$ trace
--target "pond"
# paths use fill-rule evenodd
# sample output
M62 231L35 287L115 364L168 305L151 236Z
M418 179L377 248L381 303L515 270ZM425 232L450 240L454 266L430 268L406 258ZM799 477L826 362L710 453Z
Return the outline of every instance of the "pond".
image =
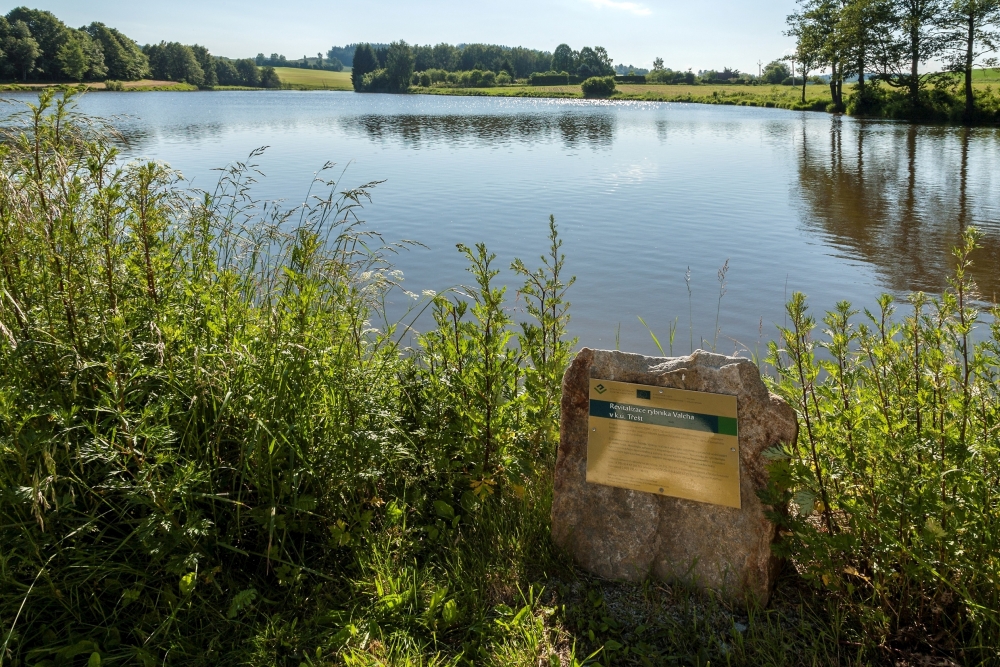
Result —
M571 290L572 331L583 345L655 353L656 348L638 317L643 317L667 350L670 324L676 323L675 353L715 344L720 352L761 349L784 320L784 301L795 291L805 292L817 318L840 299L871 307L880 292L942 291L951 267L950 250L964 227L977 226L985 234L973 273L987 301L1000 290L1000 130L861 121L827 114L732 106L472 97L363 95L346 92L209 92L203 93L93 93L80 100L82 112L111 118L129 139L127 155L167 161L200 188L209 189L219 176L215 169L244 158L255 148L269 146L255 162L266 175L253 190L258 198L303 202L315 172L330 160L344 188L378 180L363 218L388 240L411 239L423 243L396 257L408 291L437 290L472 282L455 244L484 242L496 255L513 304L518 281L507 269L516 256L532 267L545 249L548 215L555 215L563 239L568 272L578 278ZM391 314L399 317L409 302L401 293L395 296ZM722 300L718 271L728 262Z

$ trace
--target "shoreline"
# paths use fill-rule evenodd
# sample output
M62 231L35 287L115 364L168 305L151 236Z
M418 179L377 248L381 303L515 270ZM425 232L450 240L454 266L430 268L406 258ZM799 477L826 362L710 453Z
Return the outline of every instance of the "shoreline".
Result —
M509 86L489 88L410 88L408 94L429 95L558 99L602 99L612 101L639 101L775 108L798 111L825 111L832 100L818 96L808 97L804 105L799 97L799 89L794 89L795 93L789 96L787 87L775 86L760 87L732 86L621 84L611 96L604 98L585 98L579 86ZM755 87L763 90L750 92Z
M921 125L965 126L970 127L997 127L1000 123L991 121L968 122L946 118L893 118L876 115L849 114L831 109L832 101L825 86L815 85L807 86L806 102L801 101L801 89L776 84L764 86L713 84L626 84L619 84L612 96L600 98L585 98L579 85L547 86L533 86L521 84L483 88L422 87L412 86L404 93L397 94L466 97L493 97L549 99L598 99L610 101L631 101L700 104L720 106L737 106L845 114L858 119L897 121ZM103 82L78 83L0 83L0 92L37 92L47 89L82 89L88 92L218 92L246 91L355 92L352 88L324 86L288 82L280 88L256 88L237 86L218 86L211 88L200 88L191 84L165 81L144 80L135 82L125 82L122 90L107 91ZM853 85L847 85L844 91L845 98L853 92Z

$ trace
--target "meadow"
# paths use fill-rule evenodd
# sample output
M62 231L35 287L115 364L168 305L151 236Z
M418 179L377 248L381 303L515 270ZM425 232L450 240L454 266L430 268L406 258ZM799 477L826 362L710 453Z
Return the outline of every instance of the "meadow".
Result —
M109 124L75 114L72 101L48 91L6 125L0 155L0 586L0 666L115 665L742 665L997 664L1000 647L1000 499L1000 310L986 316L968 272L978 233L970 228L954 254L955 273L944 295L884 296L862 310L842 302L818 324L797 292L761 366L771 387L797 409L800 439L769 451L772 482L763 499L774 507L786 566L769 608L733 604L671 582L614 583L581 573L548 537L562 371L576 348L568 330L574 279L565 273L559 228L550 218L548 243L532 261L497 257L472 239L456 248L469 267L467 287L414 296L412 312L400 321L385 318L386 295L400 289L391 259L402 246L362 223L377 184L351 186L321 171L306 205L286 209L255 200L256 154L227 168L209 191L194 191L164 164L120 160ZM404 347L409 325L420 311L434 322ZM516 295L497 285L501 267L519 277Z
M832 103L829 87L821 84L808 84L805 89L805 102L802 101L802 87L780 85L680 84L676 85L619 83L609 99L735 105L823 111ZM411 93L432 94L513 97L584 98L579 85L550 86L532 86L523 84L482 88L438 87L411 87ZM973 87L982 93L992 95L1000 82L1000 68L974 70ZM949 81L953 89L959 82L958 76L946 75L939 80L947 87ZM854 92L855 84L845 84L844 97L849 97Z
M288 67L276 67L275 69L281 80L283 89L304 90L353 90L351 82L351 74L349 69L339 72Z

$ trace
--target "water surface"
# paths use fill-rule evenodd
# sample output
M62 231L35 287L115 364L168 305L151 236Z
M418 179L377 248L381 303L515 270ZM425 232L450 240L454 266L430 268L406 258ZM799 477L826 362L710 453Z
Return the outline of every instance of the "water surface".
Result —
M403 253L397 260L409 291L436 290L472 281L454 244L485 241L505 270L515 256L532 265L544 248L549 213L559 222L569 272L578 278L570 293L573 332L584 345L625 349L651 353L656 349L637 317L642 315L666 348L669 323L678 323L674 352L685 352L703 336L712 342L719 312L718 351L754 347L774 336L774 324L783 322L785 298L795 290L806 292L815 311L845 299L870 307L879 292L942 291L951 265L949 250L963 229L974 224L986 234L973 274L987 298L1000 292L1000 130L992 128L922 127L784 110L679 104L427 96L360 95L346 92L215 92L211 93L99 93L86 96L79 105L87 113L112 117L130 139L129 156L165 160L203 189L215 184L217 168L244 158L258 146L270 147L256 162L267 176L255 187L257 196L301 203L315 172L329 160L337 163L344 187L382 179L364 218L388 239L414 239L428 246ZM729 269L720 308L718 271L728 259ZM514 287L517 281L506 269L500 277ZM406 300L399 294L393 307L399 312ZM690 267L690 300L685 275Z

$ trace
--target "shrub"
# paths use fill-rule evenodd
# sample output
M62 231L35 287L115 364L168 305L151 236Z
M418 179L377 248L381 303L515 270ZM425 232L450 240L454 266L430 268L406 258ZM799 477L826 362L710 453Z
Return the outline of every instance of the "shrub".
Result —
M584 81L581 86L584 96L588 98L607 98L615 92L615 81L613 76L606 77L592 77Z
M503 86L512 84L513 80L509 73L505 71L501 71L496 77L496 84Z
M383 68L375 70L364 75L361 90L363 92L392 92L392 83L388 74L387 70Z
M978 234L970 229L955 252L956 270L949 290L938 300L919 293L908 296L908 313L897 317L895 298L883 294L874 310L860 313L844 301L823 318L824 338L814 339L816 324L802 294L795 294L787 308L789 327L781 329L781 340L770 347L770 361L778 373L774 389L797 409L800 426L799 442L772 454L775 497L792 502L792 513L774 517L784 536L778 552L792 557L805 579L832 595L858 635L871 645L898 643L910 647L933 636L938 646L961 646L968 665L993 658L1000 639L1000 560L1000 497L995 490L1000 474L1000 383L1000 307L991 311L990 333L977 332L979 296L967 272Z
M113 91L120 92L125 90L123 82L116 80L105 80L105 90L109 91Z
M430 78L431 83L440 83L445 81L448 74L447 70L439 69L430 69L425 72Z

